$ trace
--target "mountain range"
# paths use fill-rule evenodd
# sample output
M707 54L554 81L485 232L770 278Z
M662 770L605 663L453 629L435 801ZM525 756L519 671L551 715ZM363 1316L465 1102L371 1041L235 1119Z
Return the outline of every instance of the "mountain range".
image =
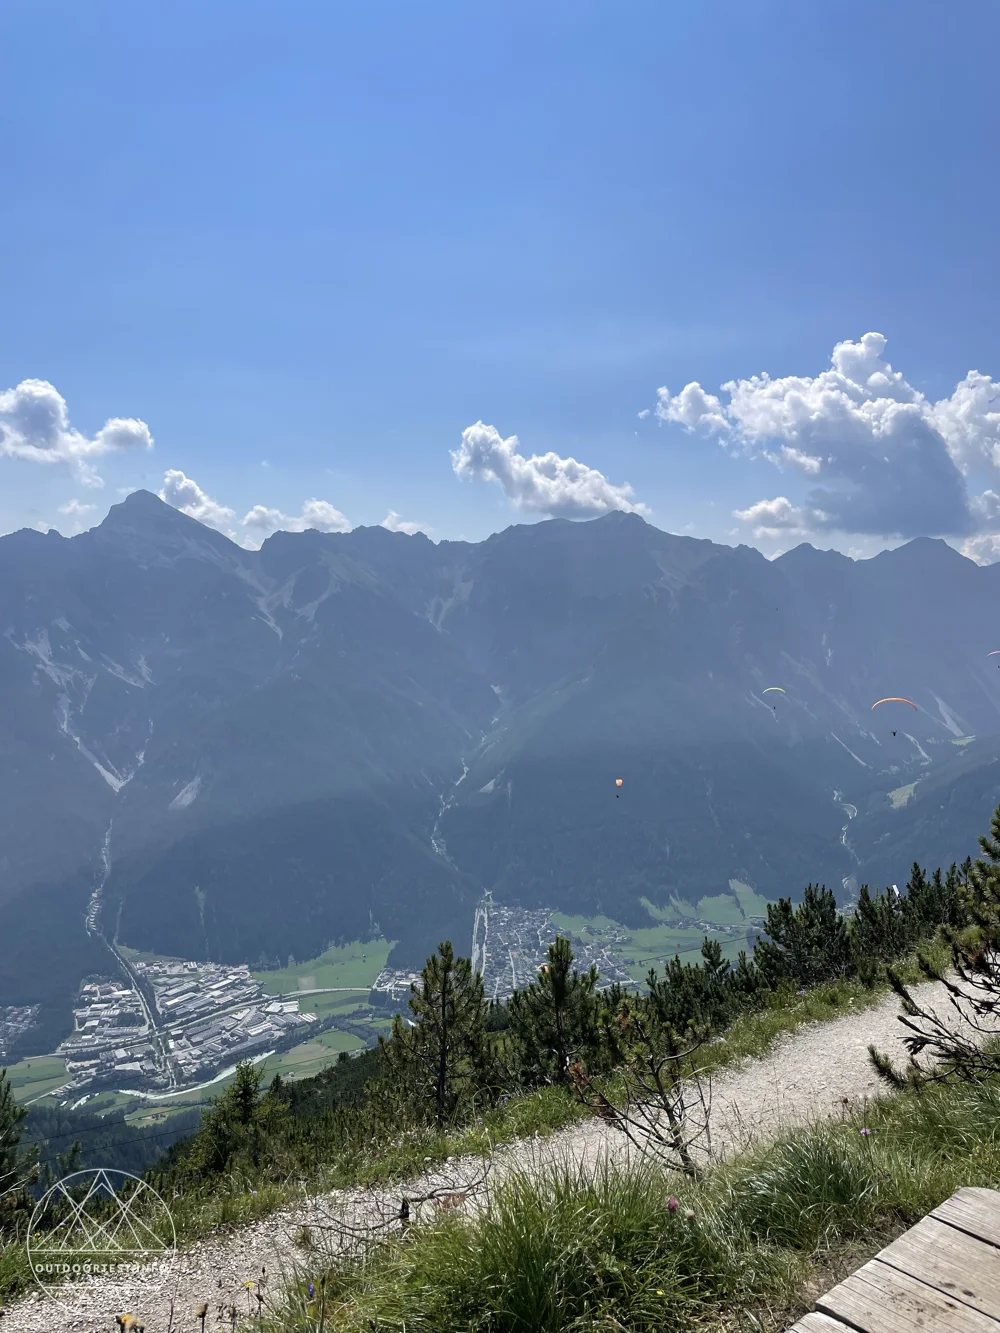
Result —
M397 941L390 963L415 966L445 936L467 949L475 904L487 888L498 901L608 915L633 926L652 923L648 907L725 892L734 878L773 898L824 880L848 900L860 882L903 882L913 858L933 867L971 853L1000 797L1000 679L992 614L1000 594L1000 566L979 567L942 542L922 538L863 562L804 544L771 561L753 549L664 533L633 513L514 526L479 543L434 541L376 527L339 534L280 532L250 551L140 490L89 532L70 538L25 529L0 539L0 748L0 1004L42 1004L49 1018L35 1034L41 1050L61 1025L80 977L100 966L106 939L154 953L265 965L314 956L331 943L382 934Z

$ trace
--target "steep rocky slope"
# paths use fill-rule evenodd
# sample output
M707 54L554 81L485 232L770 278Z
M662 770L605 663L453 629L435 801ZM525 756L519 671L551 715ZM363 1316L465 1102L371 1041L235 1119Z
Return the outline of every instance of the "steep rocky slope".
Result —
M380 930L397 940L396 962L417 964L443 935L467 941L475 899L488 887L499 899L610 915L635 925L652 923L644 904L718 893L738 877L772 897L823 879L848 895L859 878L899 881L914 854L932 865L965 855L1000 795L1000 673L990 658L1000 572L974 565L941 542L921 540L863 563L803 546L770 563L755 551L665 534L634 515L513 527L476 545L374 530L276 535L251 552L139 491L90 532L71 539L25 531L0 539L0 678L7 706L2 716L0 932L0 1003L41 1002L58 1009L100 953L85 918L130 946L191 957L277 962ZM905 695L919 705L870 709L882 695Z

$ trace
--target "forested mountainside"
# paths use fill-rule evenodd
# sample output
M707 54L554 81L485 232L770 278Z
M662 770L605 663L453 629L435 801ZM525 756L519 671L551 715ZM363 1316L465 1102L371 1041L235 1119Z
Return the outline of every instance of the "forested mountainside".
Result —
M74 538L25 530L0 539L0 676L8 705L0 721L3 763L0 1003L62 1005L80 976L107 961L102 940L184 957L272 964L377 932L397 941L393 963L418 966L440 938L467 939L479 896L649 923L648 906L723 891L737 877L772 899L824 880L846 899L858 883L903 880L913 859L932 865L966 854L1000 796L1000 681L992 627L1000 570L976 565L942 542L922 539L864 562L804 545L771 562L754 550L665 534L631 513L513 527L475 545L361 527L347 534L279 533L251 552L140 490L112 509L101 526ZM870 705L889 694L909 704Z

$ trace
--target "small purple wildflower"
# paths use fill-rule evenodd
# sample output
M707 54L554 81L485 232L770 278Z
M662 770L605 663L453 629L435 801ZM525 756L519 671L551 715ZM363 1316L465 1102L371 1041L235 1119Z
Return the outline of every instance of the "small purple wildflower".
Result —
M868 1127L864 1127L859 1131L862 1136L869 1136L875 1132Z
M675 1196L671 1195L668 1198L666 1207L671 1214L675 1214L679 1211L680 1205L679 1201Z
M315 1292L315 1287L313 1282L309 1282L307 1290L308 1292L308 1297L310 1300L314 1298Z

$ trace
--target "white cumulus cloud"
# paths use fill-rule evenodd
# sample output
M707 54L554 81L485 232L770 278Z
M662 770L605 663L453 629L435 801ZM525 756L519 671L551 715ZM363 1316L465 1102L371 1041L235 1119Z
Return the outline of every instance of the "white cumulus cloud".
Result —
M673 397L666 385L657 390L656 416L660 421L678 423L690 430L701 428L724 432L731 428L726 418L724 409L718 397L706 393L698 382L691 382Z
M70 516L76 518L81 518L87 514L95 511L96 505L82 502L74 497L73 499L58 507L58 512L63 515Z
M553 452L527 457L520 453L518 436L503 438L494 426L479 421L463 430L460 448L451 452L453 471L461 478L490 481L499 484L509 500L519 508L556 517L578 518L591 517L615 510L648 513L645 506L631 501L633 490L628 484L614 485L599 471L571 458L563 458Z
M153 448L153 438L145 422L132 418L111 418L90 438L71 426L66 401L51 383L37 379L25 379L12 389L0 392L0 454L47 464L61 463L69 466L81 483L91 487L103 487L103 481L93 468L93 460L108 453Z
M972 370L948 397L932 403L885 359L886 338L871 331L856 342L844 341L834 347L829 368L814 376L773 377L765 373L723 384L728 403L693 382L674 395L660 388L655 413L660 420L720 435L728 445L784 468L799 470L815 482L798 514L811 525L806 530L829 529L882 536L969 535L988 523L1000 524L1000 517L984 497L971 498L964 477L973 471L1000 470L1000 383ZM772 505L777 518L766 527L800 527L799 522L783 521L785 496L740 510L753 523L761 506Z
M163 487L159 493L161 499L191 517L204 524L219 529L232 537L230 526L235 518L235 510L219 503L206 494L194 480L186 476L182 470L167 470L164 476Z
M961 550L964 555L981 565L996 563L1000 558L1000 533L984 533L968 538L963 544Z
M781 496L768 500L761 500L745 509L733 511L733 516L743 522L754 525L754 532L757 537L770 537L782 532L793 532L804 533L824 525L826 516L822 511L795 505L786 497Z
M932 405L932 417L948 446L953 457L964 472L973 471L984 462L1000 471L1000 384L977 371L970 371L958 385L951 396Z
M265 536L277 531L301 532L312 529L324 532L345 532L350 530L351 522L329 502L313 498L304 502L300 515L290 516L278 509L258 504L251 509L242 520L243 526L258 534Z
M311 529L326 532L345 532L351 528L349 520L328 501L312 498L304 502L298 515L288 515L278 508L258 504L252 507L238 524L246 530L242 538L235 529L236 513L234 509L213 499L192 479L179 470L168 470L164 476L163 486L159 493L161 499L191 517L224 533L233 540L247 546L259 545L268 535L278 531L302 532Z
M389 510L386 516L379 525L390 531L404 533L408 535L414 535L425 530L425 525L419 522L403 520L395 510Z

